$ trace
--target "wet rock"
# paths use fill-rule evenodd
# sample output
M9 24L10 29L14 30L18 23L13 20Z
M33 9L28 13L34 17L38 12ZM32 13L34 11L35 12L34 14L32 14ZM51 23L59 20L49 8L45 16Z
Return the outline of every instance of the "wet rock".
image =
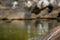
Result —
M15 13L17 14L13 13L7 16L8 19L24 19L25 13L23 12L18 12L20 13Z

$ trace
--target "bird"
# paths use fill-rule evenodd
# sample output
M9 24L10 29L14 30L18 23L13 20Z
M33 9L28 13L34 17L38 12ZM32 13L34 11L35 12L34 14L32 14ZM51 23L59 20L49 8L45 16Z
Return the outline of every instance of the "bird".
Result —
M17 7L18 3L18 1L16 0L12 2L12 9L15 9Z

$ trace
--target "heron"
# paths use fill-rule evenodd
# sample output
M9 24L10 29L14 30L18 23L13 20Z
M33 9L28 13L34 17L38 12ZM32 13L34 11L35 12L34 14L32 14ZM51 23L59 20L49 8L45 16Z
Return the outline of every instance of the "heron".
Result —
M18 0L16 0L12 2L12 9L13 9L17 8L18 2Z

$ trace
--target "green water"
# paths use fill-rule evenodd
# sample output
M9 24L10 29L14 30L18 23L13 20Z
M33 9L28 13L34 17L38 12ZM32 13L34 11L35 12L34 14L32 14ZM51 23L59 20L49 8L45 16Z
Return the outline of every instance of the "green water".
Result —
M16 24L12 23L7 23L3 21L0 21L0 40L28 40L29 37L28 36L29 34L31 38L32 37L36 35L36 31L37 29L32 28L31 31L30 35L29 33L28 35L27 30L28 30L27 27L23 26L17 25L17 22ZM56 23L55 24L56 26Z
M13 24L11 23L7 23L4 22L0 23L0 40L27 40L27 29L25 27L21 27Z
M30 34L28 34L27 29L28 31L27 27L19 25L18 26L19 22L17 23L7 23L4 21L0 21L0 40L28 40L29 36L28 38L28 35L32 35L29 37L32 37L34 35L32 30L34 29L32 29Z

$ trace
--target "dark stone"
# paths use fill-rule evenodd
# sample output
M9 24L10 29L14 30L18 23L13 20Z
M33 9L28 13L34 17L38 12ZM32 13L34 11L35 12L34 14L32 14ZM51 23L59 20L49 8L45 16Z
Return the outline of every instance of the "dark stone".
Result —
M32 13L35 13L36 15L40 13L38 12L42 11L36 6L33 10Z
M57 17L60 17L60 12L59 12Z
M54 7L50 4L48 7L49 10L48 11L49 13L52 12L53 8Z

